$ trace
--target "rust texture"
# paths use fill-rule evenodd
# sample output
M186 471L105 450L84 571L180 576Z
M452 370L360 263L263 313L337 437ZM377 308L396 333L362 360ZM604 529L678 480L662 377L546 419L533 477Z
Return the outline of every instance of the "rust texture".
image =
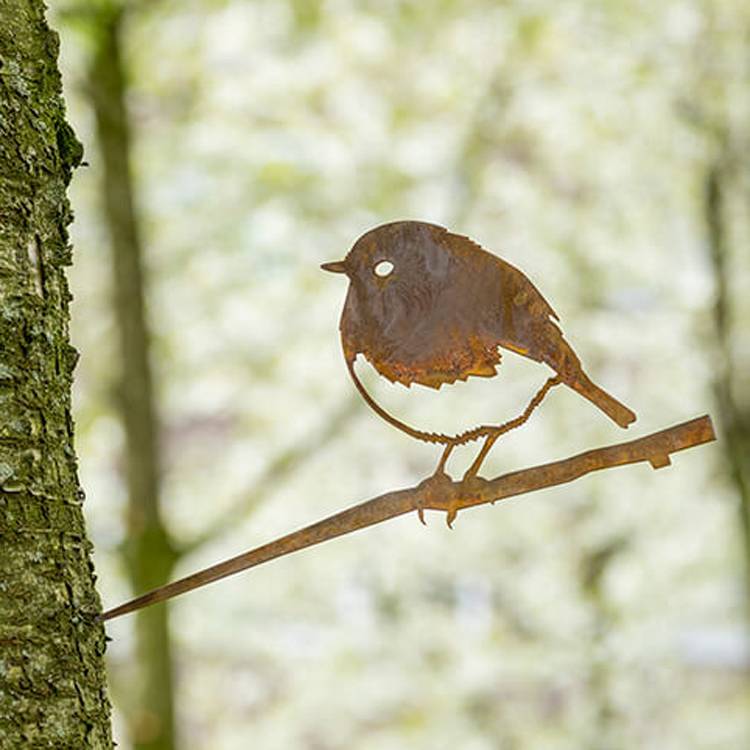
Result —
M715 440L714 430L710 418L705 415L634 440L588 451L562 460L509 473L490 480L475 477L455 483L443 475L433 476L416 486L384 494L352 507L309 526L145 594L105 612L100 619L108 620L169 599L247 569L294 552L413 511L433 510L446 512L451 522L459 510L504 499L572 481L594 471L641 462L648 462L655 469L670 465L670 454Z
M526 409L525 416L499 426L485 425L456 436L430 433L413 428L382 409L367 392L353 369L357 355L362 354L383 377L409 387L414 383L435 388L471 377L495 377L503 348L549 366L556 374L531 401L535 409L552 384L563 383L579 393L624 429L636 419L636 414L592 381L559 328L557 314L534 285L518 268L490 253L468 238L436 225L415 221L399 221L374 228L358 239L344 260L323 264L322 269L347 275L350 283L340 323L343 350L349 372L365 402L383 419L416 439L447 446L436 472L440 472L453 446L485 437L485 446L465 477L474 476L492 444L501 434L524 423L534 409Z
M344 274L351 280L340 324L345 361L359 394L380 417L416 439L445 446L435 473L415 487L388 493L343 511L307 527L143 595L104 613L102 619L111 619L173 597L270 560L415 510L423 522L425 509L445 511L449 526L461 509L567 482L597 470L646 460L656 469L668 465L670 453L716 439L708 415L629 442L592 450L564 460L506 474L488 481L476 475L488 451L501 435L525 423L553 386L563 383L588 399L621 427L627 427L637 415L591 381L556 323L557 315L528 278L512 265L489 253L469 239L432 224L408 221L383 225L361 236L344 260L323 264L323 270ZM532 398L521 415L501 425L483 425L456 435L423 432L399 421L374 401L355 373L354 362L362 353L382 376L410 387L414 383L436 388L471 376L493 377L501 360L500 349L510 350L549 366L554 372ZM485 443L460 482L454 482L444 472L445 462L455 446L483 438Z

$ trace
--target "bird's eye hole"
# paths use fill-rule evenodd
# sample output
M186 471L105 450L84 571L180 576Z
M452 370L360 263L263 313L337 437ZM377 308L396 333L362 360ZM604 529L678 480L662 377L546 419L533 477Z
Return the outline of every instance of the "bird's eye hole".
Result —
M385 278L389 276L394 270L394 266L392 262L384 260L377 263L374 268L374 272L378 277Z

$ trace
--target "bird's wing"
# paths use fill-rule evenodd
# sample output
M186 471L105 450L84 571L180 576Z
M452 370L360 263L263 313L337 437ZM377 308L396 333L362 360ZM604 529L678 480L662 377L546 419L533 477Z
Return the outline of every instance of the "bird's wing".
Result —
M579 367L577 359L565 341L557 324L560 318L538 289L522 271L507 261L487 251L467 237L446 232L442 239L453 255L460 259L461 271L472 279L471 283L463 282L464 294L469 300L456 300L456 306L470 305L463 313L469 320L474 319L473 331L488 345L495 345L547 364L558 370ZM465 294L467 287L471 289L470 295Z
M553 308L527 276L516 267L504 260L498 259L502 265L504 286L503 294L511 297L515 305L525 307L532 316L543 319L551 318L559 322L559 317Z
M440 227L443 241L452 254L462 259L464 267L471 273L486 274L488 262L500 266L502 285L497 290L497 294L514 301L517 306L525 307L534 317L560 319L555 311L528 277L520 270L507 261L490 252L467 236L456 234Z

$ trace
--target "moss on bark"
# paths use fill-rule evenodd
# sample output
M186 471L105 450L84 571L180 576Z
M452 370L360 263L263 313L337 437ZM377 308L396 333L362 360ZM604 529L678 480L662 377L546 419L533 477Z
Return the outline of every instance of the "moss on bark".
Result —
M72 260L66 227L72 219L65 189L83 151L65 119L57 61L58 37L47 26L41 0L0 0L0 537L0 748L112 748L103 656L106 636L95 618L100 609L82 510L83 493L78 480L69 394L77 355L69 342L69 292L64 269Z

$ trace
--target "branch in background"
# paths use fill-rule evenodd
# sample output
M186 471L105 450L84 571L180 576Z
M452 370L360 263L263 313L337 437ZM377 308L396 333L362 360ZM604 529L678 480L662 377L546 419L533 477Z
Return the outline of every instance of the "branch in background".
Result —
M308 460L314 457L321 449L332 441L361 409L360 400L353 394L340 408L324 420L324 425L316 435L308 436L295 445L281 451L272 459L247 493L227 510L212 524L193 539L179 547L178 553L181 558L235 527L255 510L270 491L277 490L282 482L296 471Z
M168 599L247 569L291 553L416 510L425 509L446 511L450 520L459 510L569 482L593 471L646 461L656 469L670 465L670 453L713 441L715 437L710 417L703 416L638 439L593 450L562 460L506 474L491 480L475 478L466 482L454 482L433 477L414 487L384 494L257 548L152 591L104 613L100 618L108 620Z

